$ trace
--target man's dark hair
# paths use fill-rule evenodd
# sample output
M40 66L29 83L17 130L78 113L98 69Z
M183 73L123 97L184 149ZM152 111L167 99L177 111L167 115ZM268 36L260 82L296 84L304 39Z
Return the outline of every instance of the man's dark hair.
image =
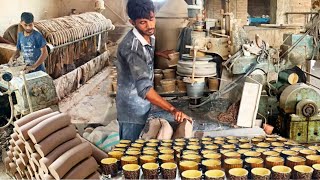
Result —
M23 12L21 15L21 21L23 21L27 24L29 24L33 22L34 22L34 17L32 13L28 12Z
M152 1L150 0L128 0L127 7L128 16L129 16L131 20L144 19L150 19L150 12L154 12L154 5Z

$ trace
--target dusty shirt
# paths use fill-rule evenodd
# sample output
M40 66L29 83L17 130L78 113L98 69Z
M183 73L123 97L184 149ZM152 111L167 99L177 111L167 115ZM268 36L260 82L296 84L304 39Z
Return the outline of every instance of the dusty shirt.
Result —
M117 57L118 59L116 66L117 66L117 81L118 87L116 99L117 111L117 117L118 121L124 123L145 124L150 110L151 106L150 102L146 98L146 94L150 89L153 85L153 80L154 76L153 71L154 64L153 60L154 58L155 40L153 35L151 38L151 46L136 29L132 29L134 30L129 31L121 43L119 44Z

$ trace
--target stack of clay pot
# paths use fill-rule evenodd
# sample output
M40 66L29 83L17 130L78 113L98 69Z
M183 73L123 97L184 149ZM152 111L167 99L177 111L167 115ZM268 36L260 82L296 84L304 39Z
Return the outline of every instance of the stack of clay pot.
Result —
M48 108L30 114L18 120L14 124L14 132L11 136L9 150L5 159L6 171L17 179L90 179L99 179L98 166L96 159L92 157L93 153L93 149L91 144L84 140L78 135L75 127L71 123L71 118L67 114L56 112L49 108Z
M155 69L155 78L154 76L155 85L156 89L159 89L159 87L162 87L162 92L165 93L174 93L176 90L176 70L174 69L166 69L162 70L158 69Z

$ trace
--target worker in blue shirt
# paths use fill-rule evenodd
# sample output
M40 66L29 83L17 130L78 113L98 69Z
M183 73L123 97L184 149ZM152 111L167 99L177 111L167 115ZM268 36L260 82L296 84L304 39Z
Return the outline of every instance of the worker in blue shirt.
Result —
M147 120L151 108L151 104L155 105L171 113L177 122L181 122L185 120L190 120L192 119L158 95L153 86L154 68L155 36L154 38L156 20L155 19L154 6L152 0L129 0L127 4L127 10L130 18L130 22L134 27L131 31L130 30L118 46L117 63L117 81L118 89L116 98L117 112L117 117L120 127L120 138L125 139L134 140L138 139L141 132Z
M46 46L46 41L39 31L34 30L34 17L32 13L27 12L23 12L21 15L21 20L20 25L23 27L24 31L18 33L17 45L17 49L14 55L11 60L11 61L15 61L19 56L20 58L20 53L22 53L23 58L27 66L26 67L25 72L44 71L45 73L45 69L44 62L48 55L48 52Z

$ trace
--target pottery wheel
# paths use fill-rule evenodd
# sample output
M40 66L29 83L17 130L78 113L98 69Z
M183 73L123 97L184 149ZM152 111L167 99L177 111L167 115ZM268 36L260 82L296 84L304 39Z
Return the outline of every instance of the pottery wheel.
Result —
M216 76L216 64L215 62L201 61L196 61L195 66L195 76L198 77L207 77ZM183 76L192 76L193 64L193 62L191 61L179 61L177 67L177 74Z
M208 61L213 60L213 57L210 55L205 55L207 56L200 57L196 57L196 60L199 61ZM191 56L188 54L183 54L182 56L182 60L189 60L193 61L193 56Z

